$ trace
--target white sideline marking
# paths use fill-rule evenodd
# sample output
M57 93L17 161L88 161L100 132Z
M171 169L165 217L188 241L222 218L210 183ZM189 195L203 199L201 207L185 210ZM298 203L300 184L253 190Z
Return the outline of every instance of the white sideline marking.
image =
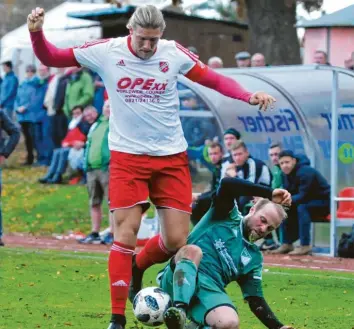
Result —
M348 269L334 268L321 267L311 266L297 265L287 264L269 263L264 263L264 266L273 266L285 268L287 267L289 268L308 269L318 269L332 271L346 272L353 273L353 270Z
M294 276L298 276L313 277L319 278L328 279L345 280L354 281L354 277L352 278L337 276L327 276L319 274L315 274L297 273L292 273L273 271L270 270L268 271L263 272L264 275L270 274L275 275Z
M269 271L264 271L264 274L290 275L303 276L307 276L325 278L332 279L347 280L354 281L354 277L350 278L338 276L330 275L332 276L327 276L318 274L294 273L281 272L268 270ZM319 269L332 271L349 272L347 273L354 272L346 269L332 268L323 268L317 267L311 266L313 267L308 267L301 265L288 265L272 263L264 263L264 267L269 266L274 266L283 268L287 268L310 269ZM109 257L103 256L83 255L82 253L78 253L74 251L74 253L68 253L56 252L55 254L63 257L81 259L89 259L107 261ZM44 251L25 250L11 249L2 249L0 253L2 252L7 253L19 254L21 255L30 253L39 254L50 254Z

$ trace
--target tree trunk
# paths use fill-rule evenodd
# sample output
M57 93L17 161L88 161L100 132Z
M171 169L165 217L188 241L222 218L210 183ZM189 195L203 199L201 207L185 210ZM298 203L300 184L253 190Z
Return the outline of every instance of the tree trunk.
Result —
M281 65L300 64L300 47L295 26L296 22L296 0L246 0L248 18L249 22L250 51L252 54L258 52L265 54L267 64L274 65Z

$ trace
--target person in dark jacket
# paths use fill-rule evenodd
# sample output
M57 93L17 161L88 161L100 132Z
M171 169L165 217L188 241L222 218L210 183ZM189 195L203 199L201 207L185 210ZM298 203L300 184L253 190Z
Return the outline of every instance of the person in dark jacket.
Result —
M288 253L291 255L305 255L311 253L310 237L311 219L314 215L319 216L327 216L330 211L330 186L327 181L320 172L310 166L307 158L296 156L291 150L284 150L279 155L279 164L283 174L282 180L284 189L288 190L292 196L292 205L289 211L288 219L284 221L282 225L283 239L283 243L281 247L274 251L274 253ZM300 246L294 250L293 243L300 238Z
M193 194L192 200L193 200L192 212L191 217L191 221L193 224L195 226L209 209L211 205L213 196L219 186L221 177L221 166L223 154L223 149L220 143L214 142L208 145L208 156L212 164L214 165L210 191L205 192L201 194Z
M0 165L4 163L5 159L7 159L13 151L18 143L20 138L20 133L19 129L12 121L3 110L0 110ZM3 234L2 225L2 221L1 200L0 201L0 246L4 246L2 239L2 232ZM2 133L3 129L9 137L6 142L4 137L3 139ZM2 185L1 172L1 166L0 169L0 198L1 198L1 189Z
M17 92L18 86L18 79L14 73L11 60L6 62L2 63L3 71L5 72L5 76L1 84L0 93L0 108L6 111L7 114L10 119L13 120L13 116L14 104Z

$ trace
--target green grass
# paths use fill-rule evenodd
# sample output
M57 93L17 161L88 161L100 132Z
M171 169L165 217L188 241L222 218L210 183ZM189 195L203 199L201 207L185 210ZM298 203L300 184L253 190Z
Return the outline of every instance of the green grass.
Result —
M0 254L0 329L65 328L106 329L110 314L106 255L96 254L37 251L2 248ZM317 328L326 329L349 329L354 327L354 275L347 273L270 268L264 275L264 291L270 305L281 320L299 329ZM264 328L244 304L236 284L231 284L228 290L239 310L242 329L259 329ZM157 266L147 272L145 278L145 285L155 285L155 277L159 267ZM136 327L129 303L128 308L128 328Z

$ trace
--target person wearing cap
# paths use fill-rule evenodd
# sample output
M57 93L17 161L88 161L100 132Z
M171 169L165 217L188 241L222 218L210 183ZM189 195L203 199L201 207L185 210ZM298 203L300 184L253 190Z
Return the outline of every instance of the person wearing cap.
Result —
M238 68L244 68L251 67L251 57L250 53L246 51L241 51L243 52L240 52L235 55L236 63Z
M283 235L283 243L280 248L276 249L271 253L295 255L306 255L311 253L310 237L311 221L312 217L326 217L330 211L330 186L324 176L314 168L309 165L308 162L303 162L301 158L293 153L291 150L285 150L279 153L279 164L283 174L283 188L290 192L292 196L292 205L288 213L288 218L283 223L281 228ZM300 238L300 247L294 248L293 243Z
M18 79L13 71L13 66L11 61L6 61L2 63L3 72L4 70L5 75L0 87L0 108L4 110L10 119L14 119L13 118L14 103L16 98L18 86Z
M233 161L231 154L231 148L234 143L241 138L241 134L234 128L229 128L224 131L224 135L223 139L224 139L225 152L222 160L221 169L221 178L225 178L226 171L229 166Z

